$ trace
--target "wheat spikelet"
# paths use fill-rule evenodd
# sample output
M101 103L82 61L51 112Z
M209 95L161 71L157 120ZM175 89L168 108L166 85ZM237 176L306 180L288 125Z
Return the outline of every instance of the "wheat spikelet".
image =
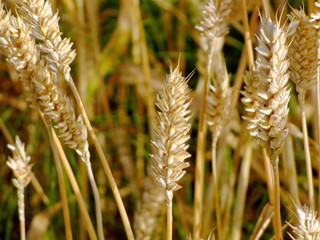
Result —
M151 237L154 230L156 226L156 222L164 206L164 201L166 197L165 194L164 189L155 181L155 177L151 169L148 171L148 175L145 179L145 186L143 194L141 201L137 205L137 210L134 216L134 226L135 238L138 240L147 240Z
M308 89L316 84L316 76L318 63L317 56L317 48L314 47L317 45L317 32L313 25L310 21L310 18L305 14L303 10L292 9L292 11L288 18L293 22L296 21L298 22L294 36L290 46L288 54L290 61L291 76L291 80L296 84L296 89L299 95L299 99L300 103L304 102L305 93L307 89Z
M33 174L31 170L32 166L30 163L30 157L26 155L24 144L17 135L15 145L16 146L8 144L8 148L12 151L13 156L8 158L6 164L11 168L13 172L15 177L12 182L17 189L18 193L18 208L20 224L21 238L22 240L26 240L25 225L25 216L24 193L24 188L28 185L32 178Z
M34 90L34 86L32 86L30 79L31 75L34 70L39 58L39 55L36 49L34 40L30 37L29 32L29 27L24 23L20 17L15 17L10 14L10 12L6 13L3 8L3 4L1 4L0 9L0 51L6 56L6 60L11 64L12 64L17 71L23 87L24 91L26 95L26 100L30 102L33 106L35 103Z
M292 239L299 240L316 240L320 239L320 222L318 218L317 217L317 212L314 211L304 204L303 208L300 203L296 203L295 205L296 209L296 216L298 221L298 225L297 226L293 226L289 224L293 230L293 231L297 236L297 238L295 238L290 235Z
M51 5L49 1L39 0L17 0L17 6L18 12L26 22L30 25L32 29L32 33L31 33L34 38L42 41L39 45L39 49L45 54L45 58L47 62L50 69L57 74L60 73L64 75L65 80L71 81L70 71L71 69L69 65L75 58L75 50L71 49L73 45L68 38L61 39L62 32L61 34L58 22L59 24L59 20L58 11L54 14L52 11Z
M88 149L87 134L87 130L83 123L81 116L76 119L75 115L74 110L66 94L61 91L54 82L54 76L48 68L43 64L45 63L41 61L38 65L32 76L32 81L35 85L36 89L36 96L39 108L49 119L53 119L55 122L60 134L60 136L70 148L74 149L80 155L82 159L85 163L89 163L90 159L90 154Z
M257 39L260 45L256 48L257 52L257 58L256 62L257 70L257 76L261 84L258 91L259 101L258 113L259 125L254 131L251 131L251 135L255 136L263 147L266 149L268 155L272 159L280 153L283 143L288 131L285 127L287 119L289 96L290 92L287 86L289 75L287 71L289 64L287 57L288 48L286 45L287 31L282 27L278 21L273 22L269 19L261 18L261 37Z
M190 137L188 133L191 127L191 123L187 123L190 118L190 110L188 110L191 101L188 96L189 90L187 83L187 79L181 76L177 66L175 70L170 70L170 73L167 77L163 89L158 94L156 104L160 111L157 112L157 118L159 126L155 127L155 141L152 141L153 154L151 154L152 168L156 176L157 181L161 184L166 191L168 196L172 199L172 192L182 187L176 182L179 181L186 172L182 170L190 165L183 161L191 155L185 150L190 146L185 143Z
M242 117L249 122L247 126L248 131L249 130L250 134L255 134L255 129L258 127L259 123L258 113L259 103L259 96L258 94L260 85L261 85L258 77L257 76L256 72L251 69L251 70L247 71L244 76L244 91L242 91L243 97L241 100L245 107L246 115Z

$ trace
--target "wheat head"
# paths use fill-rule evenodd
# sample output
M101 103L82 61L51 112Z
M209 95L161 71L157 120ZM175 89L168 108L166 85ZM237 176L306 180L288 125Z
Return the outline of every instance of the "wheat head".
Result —
M190 118L190 110L188 110L191 101L188 96L189 90L186 78L182 77L177 65L175 70L170 69L170 73L167 77L163 89L157 94L156 105L159 109L157 113L157 118L158 126L156 126L154 132L155 136L155 140L151 142L152 144L151 164L157 180L166 191L168 199L172 199L173 192L182 187L176 182L181 179L185 173L183 169L189 166L189 163L183 161L191 155L186 150L189 145L185 143L190 137L188 133L192 125L188 122Z
M289 16L289 18L292 22L296 21L297 23L296 30L290 45L288 54L290 61L291 76L291 80L296 84L296 89L298 93L299 100L300 104L304 102L305 95L305 91L316 84L316 78L318 62L317 57L317 49L316 47L318 39L317 36L317 32L310 20L310 17L307 16L303 10L292 9L292 11Z
M287 56L288 49L286 42L288 31L284 27L280 25L279 21L272 21L269 19L261 18L261 37L258 38L257 57L256 63L257 69L257 76L261 84L258 89L259 106L257 110L257 114L259 121L258 126L251 133L251 135L255 136L263 147L266 149L268 156L272 159L280 153L283 143L288 131L285 126L286 126L288 110L288 106L290 90L288 88L287 84L289 77L288 69L289 63Z
M59 76L59 74L63 74L65 81L71 81L70 70L71 72L70 64L74 59L76 55L75 50L72 50L73 43L67 38L62 39L61 37L62 33L60 32L58 11L54 14L52 10L51 4L49 1L39 0L16 0L17 5L17 9L19 14L24 20L24 21L30 25L32 30L31 33L35 39L40 40L39 47L40 50L45 57L49 68Z
M32 81L35 86L36 92L36 96L39 109L50 119L54 120L60 136L70 148L74 149L81 157L84 162L88 164L90 160L90 154L88 149L87 134L87 130L80 115L76 120L76 118L74 110L67 96L54 82L55 76L45 64L42 60L37 66L32 76Z

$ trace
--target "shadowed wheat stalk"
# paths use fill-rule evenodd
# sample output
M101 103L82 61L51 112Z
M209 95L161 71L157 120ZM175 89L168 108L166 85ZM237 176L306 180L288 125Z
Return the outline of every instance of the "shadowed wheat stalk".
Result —
M167 214L167 239L172 240L172 206L173 192L181 188L181 186L177 183L183 176L187 172L182 169L189 167L189 163L183 161L191 156L186 150L190 146L185 142L190 138L189 133L192 124L188 123L190 117L190 111L188 108L191 102L190 98L188 97L189 89L187 83L190 77L184 78L179 71L179 64L173 71L171 68L169 76L168 74L163 88L160 92L159 90L155 105L159 108L157 115L158 125L154 129L155 140L151 142L152 144L151 165L154 172L156 180L162 185L166 192Z

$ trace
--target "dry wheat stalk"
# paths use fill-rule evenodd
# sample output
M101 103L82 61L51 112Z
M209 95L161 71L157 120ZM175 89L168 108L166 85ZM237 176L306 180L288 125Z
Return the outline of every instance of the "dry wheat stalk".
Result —
M154 129L155 140L151 142L153 150L151 156L151 165L155 175L156 179L166 191L167 203L167 239L172 239L172 204L173 192L181 188L181 186L177 183L183 176L186 173L183 169L189 166L189 163L183 161L191 155L186 150L189 145L185 143L190 137L188 133L192 125L188 122L190 118L190 110L188 110L191 101L188 96L189 90L187 83L189 77L187 78L182 77L177 65L175 70L170 69L170 73L167 77L163 89L157 94L156 106L160 109L157 113L157 119L158 125Z
M21 236L21 240L26 240L25 225L25 215L24 192L24 188L28 185L32 178L33 174L31 170L32 166L30 163L30 156L27 155L25 151L24 143L21 142L20 137L16 136L15 146L8 144L8 148L12 151L13 156L8 158L7 165L11 168L13 172L15 177L12 182L17 189L18 193L18 207L20 226Z
M224 36L229 32L227 27L228 23L227 18L231 11L232 0L206 0L202 12L202 16L200 19L200 23L195 27L200 31L201 41L200 41L202 49L206 52L206 68L200 113L199 120L199 126L197 142L196 169L194 208L193 239L197 239L200 235L201 224L200 216L202 212L203 191L204 187L203 179L204 159L203 147L205 144L205 132L204 121L207 102L207 90L213 69L211 68L216 64L222 67L221 60L221 51L223 46ZM213 179L217 202L215 200L218 228L218 236L221 232L220 216L217 185L215 161L215 154L216 142L213 138L212 159L212 167ZM221 86L219 82L222 79L215 79L209 100L210 98L215 104L217 99L211 97L216 97L215 93L219 93L217 87L222 86L224 91L225 76L222 76L223 82ZM222 70L217 68L213 70L221 71ZM211 108L215 108L214 104ZM225 91L224 94L228 94Z
M164 206L164 201L166 197L162 186L161 186L155 181L155 177L153 173L150 168L144 182L145 184L143 195L141 201L137 205L137 210L134 216L134 224L135 238L138 240L146 240L150 239L154 230L156 226L156 222Z
M295 238L289 234L293 240L316 240L320 239L320 222L318 218L317 217L317 212L316 212L305 205L304 204L303 208L299 202L295 204L296 212L296 216L298 221L298 225L297 226L293 226L289 224L293 230L293 231L297 236L297 238Z
M278 240L281 238L280 198L279 193L280 187L278 169L279 154L289 129L285 128L287 120L289 96L290 92L287 86L289 75L288 71L289 63L287 56L288 48L286 44L287 35L289 30L280 25L279 21L271 21L271 19L261 18L261 36L258 40L256 67L256 72L251 81L246 81L246 91L244 100L246 103L246 109L248 113L247 118L251 124L250 134L256 138L263 148L265 148L273 166L274 173L275 195L276 227L275 232ZM251 93L256 88L258 93ZM256 77L258 78L260 83L258 83ZM254 105L258 102L258 107Z
M311 20L313 23L313 25L317 31L318 38L317 47L317 58L319 62L320 56L320 43L319 39L320 35L320 1L316 1L314 4L314 13L311 14ZM320 65L318 65L317 70L316 98L317 119L318 143L320 143ZM318 177L318 206L320 210L320 174ZM320 148L318 148L318 156L317 154L318 160L318 166L320 169Z
M317 53L317 48L313 47L317 45L317 30L313 26L308 16L304 12L304 10L300 10L293 9L289 17L295 26L295 33L289 49L288 55L290 59L291 77L292 81L296 84L296 88L301 109L301 119L304 138L304 149L307 173L309 194L309 199L311 208L314 209L314 204L313 181L311 161L309 148L307 126L304 107L305 97L306 91L311 87L316 84L317 78L317 68L318 64Z

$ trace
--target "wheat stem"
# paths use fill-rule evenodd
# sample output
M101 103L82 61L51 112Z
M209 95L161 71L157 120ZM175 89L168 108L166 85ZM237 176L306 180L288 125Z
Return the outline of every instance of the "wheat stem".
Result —
M303 133L303 140L305 157L307 174L308 184L308 193L310 205L311 209L315 210L314 199L313 180L312 171L311 160L309 147L308 138L307 126L305 112L304 103L302 102L300 102L301 112L301 121ZM301 98L304 99L304 96Z
M193 210L194 210L193 233L193 239L199 239L200 235L201 224L202 204L203 200L204 178L204 154L206 139L205 141L206 133L206 127L204 123L205 112L207 91L208 85L208 81L210 73L211 59L212 53L208 54L206 71L204 81L204 87L202 95L200 112L199 115L199 125L197 137L196 156L195 176L194 203Z
M246 2L245 0L242 0L241 9L242 7L242 18L244 30L244 41L245 39L246 48L248 56L249 69L251 69L255 70L254 67L254 61L252 45L250 30L249 24L248 22Z
M68 202L66 191L66 187L64 181L62 169L59 156L58 153L53 137L53 132L54 132L53 128L50 123L50 121L47 117L45 120L46 121L46 125L49 136L50 143L52 150L54 158L54 161L56 168L58 180L61 199L63 214L64 218L64 222L66 234L66 238L67 240L71 240L73 239L72 235L72 231L70 217L69 211Z
M99 194L96 182L95 181L91 166L91 164L88 160L88 162L86 162L86 166L89 180L91 185L94 197L96 208L96 219L98 227L97 226L98 231L98 235L100 240L104 239L103 226L101 208L101 206Z
M238 185L236 193L236 202L235 207L234 214L232 218L232 235L231 239L234 240L241 239L241 228L243 221L243 216L245 208L245 203L248 185L249 181L250 169L252 158L252 149L251 145L252 141L250 135L247 139L245 143L244 156L242 161L241 166Z
M167 225L166 240L172 240L172 224L173 220L172 213L172 198L168 197L167 200Z
M80 209L80 211L86 224L85 225L86 228L88 232L90 239L94 240L98 240L91 220L87 209L86 204L83 198L75 177L73 173L72 169L66 156L59 140L56 134L54 132L53 134L53 139L57 148L60 158L65 170L69 180L74 193L75 197Z
M75 197L80 209L80 211L83 216L85 222L85 226L88 232L90 239L94 240L98 240L91 220L89 214L87 210L86 204L83 198L79 187L75 177L72 169L61 144L55 132L53 130L52 132L52 137L61 161L68 178L71 186L73 190ZM39 111L39 113L45 125L47 124L45 120L44 114Z
M275 223L276 227L275 231L276 239L279 240L283 239L282 234L281 225L281 221L280 202L280 189L279 170L278 166L279 164L279 156L277 155L273 158L275 159L271 159L272 164L273 168L274 182L274 190L275 210Z
M219 193L217 175L216 156L216 150L217 146L218 136L213 133L212 136L212 162L211 160L212 166L212 177L214 193L215 211L216 215L217 227L218 239L221 239L222 233L221 221L220 204L220 197Z
M75 85L73 81L68 81L68 83L72 91L75 98L81 115L87 127L90 136L98 153L100 159L103 167L107 176L110 186L115 198L124 226L128 239L134 239L133 231L132 230L129 219L127 214L120 194L108 163L101 146L94 131L88 118L84 108L80 97Z
M316 93L316 97L317 101L316 105L317 111L317 118L318 142L318 152L317 150L318 156L318 169L320 169L320 64L317 68L317 76ZM320 212L320 173L318 176L318 206ZM318 43L318 57L316 58L320 59L320 54L319 41Z
M25 220L25 211L24 194L24 188L25 187L21 186L17 188L18 202L18 209L20 225L20 239L22 240L26 240Z

